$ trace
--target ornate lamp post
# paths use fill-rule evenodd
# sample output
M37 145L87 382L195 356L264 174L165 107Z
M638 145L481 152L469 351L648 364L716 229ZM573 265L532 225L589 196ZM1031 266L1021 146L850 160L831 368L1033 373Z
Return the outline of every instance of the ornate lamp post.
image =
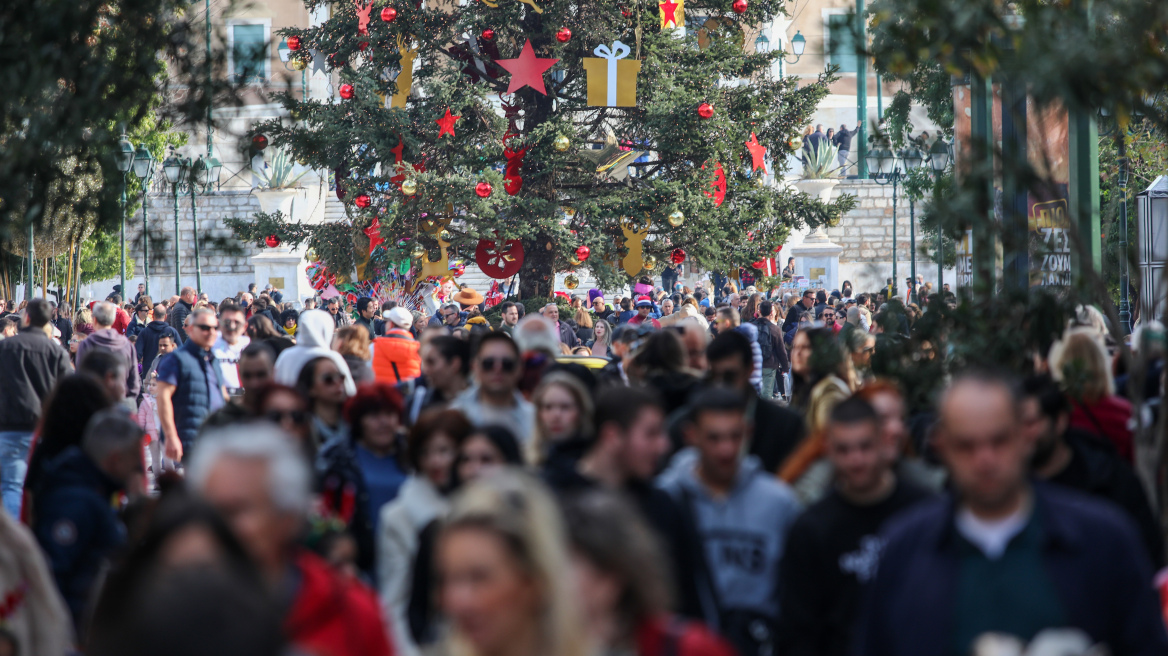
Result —
M120 235L120 290L124 300L127 295L126 286L126 242L127 176L133 164L135 156L134 146L130 142L124 133L119 141L116 159L116 167L122 175L121 200L122 211Z
M1121 194L1120 215L1120 295L1119 318L1121 324L1126 335L1131 333L1131 308L1129 294L1128 227L1128 215L1127 192L1129 172L1129 161L1127 157L1121 157L1118 162L1119 166L1118 182Z
M172 191L174 207L174 243L175 291L176 296L181 292L180 247L179 214L178 206L179 186L186 185L190 167L190 159L179 157L172 146L169 151L169 155L163 162L163 170L168 183L172 185Z
M910 275L914 285L916 281L915 244L915 197L910 195ZM922 164L924 160L924 154L914 146L902 151L902 160L904 164L906 174L911 173L919 168Z
M947 168L950 160L949 147L939 136L930 149L928 160L934 177L940 177ZM937 237L938 285L937 292L941 293L943 286L943 228L938 224Z
M896 212L898 196L898 187L903 175L900 169L900 163L898 155L889 148L885 147L868 151L866 155L866 163L870 179L882 186L889 184L893 184L892 249L892 273L891 296L898 296L898 265Z
M201 156L191 165L188 183L188 189L192 202L192 212L194 239L196 274L196 287L198 292L202 294L199 231L197 215L197 203L196 196L200 194L205 195L209 193L217 186L222 165L215 157L205 158Z
M783 63L794 64L800 60L805 51L806 45L806 39L798 29L796 35L790 39L791 51L795 56L795 60L788 60L785 55L779 58L779 75L780 79L784 76L783 69ZM758 49L758 43L756 40L756 50L760 52L765 52ZM769 51L769 41L766 45Z
M132 170L134 175L141 182L142 191L143 245L143 272L146 296L150 294L149 271L149 243L148 220L148 196L149 188L154 172L155 160L145 144L140 144L135 151Z

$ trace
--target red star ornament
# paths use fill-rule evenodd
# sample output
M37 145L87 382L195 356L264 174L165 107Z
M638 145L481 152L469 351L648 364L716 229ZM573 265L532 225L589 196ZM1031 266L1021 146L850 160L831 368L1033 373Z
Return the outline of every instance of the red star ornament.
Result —
M380 236L380 228L379 217L375 217L371 225L363 230L364 234L369 238L369 254L371 255L378 245L384 242L386 240Z
M528 85L543 95L547 95L543 77L544 72L560 60L558 59L536 57L529 38L520 53L519 57L512 59L499 59L494 62L512 74L506 93L512 93Z
M752 159L752 172L761 168L765 175L767 172L765 162L765 157L767 153L767 148L762 146L758 141L755 133L751 132L751 139L744 143L751 155Z
M676 12L680 11L684 12L684 1L680 2L673 0L662 0L658 3L661 22L660 28L678 27L684 24L684 18L679 19Z
M446 134L450 134L451 136L455 136L454 123L462 117L452 115L450 109L447 108L443 117L435 121L440 127L438 138L440 138Z

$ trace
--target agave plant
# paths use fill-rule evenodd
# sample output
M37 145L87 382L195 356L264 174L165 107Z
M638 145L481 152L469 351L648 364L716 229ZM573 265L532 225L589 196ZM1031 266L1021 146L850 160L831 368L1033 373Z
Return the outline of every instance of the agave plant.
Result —
M837 160L838 148L830 144L826 138L819 141L818 147L803 151L805 156L802 179L821 179L838 177L840 168Z
M266 162L264 168L254 172L261 180L260 188L274 190L295 188L301 178L310 171L307 169L298 173L294 172L294 160L286 150L278 149L270 163Z

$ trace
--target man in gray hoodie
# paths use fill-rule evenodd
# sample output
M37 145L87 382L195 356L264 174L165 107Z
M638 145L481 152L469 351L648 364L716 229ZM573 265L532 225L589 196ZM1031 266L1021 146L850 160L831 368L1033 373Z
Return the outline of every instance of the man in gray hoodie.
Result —
M107 301L95 304L92 311L94 324L96 329L94 333L78 344L75 360L78 364L83 362L85 355L90 349L103 348L110 350L124 359L126 366L126 396L122 403L133 411L137 412L137 400L140 389L140 376L137 364L137 356L134 346L127 338L112 327L117 317L117 306Z
M702 543L705 565L696 572L706 623L733 642L741 656L773 653L774 630L778 617L779 566L787 533L802 508L790 488L765 470L755 456L742 456L751 428L746 418L747 401L739 391L716 388L703 391L692 400L689 422L684 431L689 448L680 451L657 483L686 510Z

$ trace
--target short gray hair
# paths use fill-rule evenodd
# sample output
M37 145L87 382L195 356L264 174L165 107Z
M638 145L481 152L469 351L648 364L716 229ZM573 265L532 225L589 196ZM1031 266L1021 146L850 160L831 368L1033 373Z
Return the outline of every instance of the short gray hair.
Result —
M559 310L558 306L556 303L552 302L547 304L541 308L541 312L550 309L554 309Z
M135 449L140 449L144 433L140 426L121 408L102 410L94 415L86 425L82 440L82 450L96 463L101 463L109 454Z
M210 473L218 462L224 458L262 461L268 465L269 493L274 505L281 510L302 516L307 513L310 503L310 472L304 457L294 445L291 438L275 426L268 424L254 424L246 426L233 426L210 432L202 438L193 457L187 479L194 490L202 492Z
M443 305L441 309L444 310L453 310L457 312L461 312L461 306L456 303L448 303Z
M201 307L193 310L188 316L190 323L187 325L194 325L194 322L201 317L209 315L213 317L216 316L215 312L209 308Z
M115 322L117 314L117 308L114 304L107 301L103 301L94 305L92 312L94 323L99 326L106 327L111 327Z

